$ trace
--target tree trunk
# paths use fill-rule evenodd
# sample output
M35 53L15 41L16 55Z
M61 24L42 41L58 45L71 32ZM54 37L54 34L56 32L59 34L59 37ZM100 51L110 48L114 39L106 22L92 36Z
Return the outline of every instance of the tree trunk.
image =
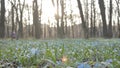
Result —
M91 0L91 20L90 18L91 22L90 28L91 26L90 31L90 36L93 37L93 0Z
M109 38L112 38L113 35L112 30L112 0L110 0L110 6L109 10L110 14L109 19L109 29L108 30Z
M27 7L28 13L28 34L30 38L32 34L31 35L31 30L30 19L30 11L29 6Z
M23 11L21 12L20 13L20 17L19 26L18 33L20 38L23 38L23 23L22 19L23 15Z
M95 4L95 0L93 2L93 12L94 16L93 23L93 36L96 37L96 30L97 32L96 27L96 11Z
M98 0L99 4L100 11L102 16L103 28L103 37L105 37L106 38L108 33L107 30L106 18L105 9L104 0Z
M41 0L41 4L40 11L40 17L39 15L40 19L39 22L40 26L39 24L40 28L39 26L40 32L40 36L41 38L43 33L41 24L42 20L42 6L43 0Z
M5 0L1 0L1 8L0 21L0 38L4 38L5 36Z
M16 12L16 24L20 23L19 22L18 14L18 10L19 9L15 8ZM17 35L16 39L20 38L19 37L19 34L17 30L16 35Z
M85 0L85 7L86 5L85 10L85 16L86 26L89 26L89 1L87 0ZM89 38L90 35L89 30L88 28L88 30L87 34Z
M67 24L68 26L67 21L67 14L65 12L65 36L68 37L68 27Z
M35 27L35 37L36 39L40 39L41 37L41 35L40 31L42 31L41 28L38 17L38 7L37 0L34 0L33 3L33 23Z
M57 0L57 13L55 17L57 21L57 37L60 37L60 33L59 20L59 0Z
M13 5L11 10L12 14L12 34L15 30L14 19L14 8Z
M61 28L60 35L61 33L60 38L64 38L64 20L63 22L64 16L64 0L61 0L61 15L62 13L61 18L61 26L60 30Z
M82 26L84 33L84 38L88 38L88 33L87 35L88 30L86 25L86 21L85 21L83 12L82 7L80 0L77 0L79 11L80 17L81 15Z
M19 37L22 38L23 38L23 18L22 20L23 16L23 12L25 5L24 7L25 3L25 0L24 0L22 5L20 5L19 5L20 9L19 7L20 14L20 18L19 25L19 31L18 29ZM19 2L19 4L20 4L20 0L18 0Z
M117 5L117 14L118 14L117 18L118 30L118 36L120 39L120 20L119 19L120 15L119 6L120 0L115 0Z
M65 27L64 34L65 32L65 37L69 37L68 36L67 26L68 28L67 24L68 26L67 21L67 13L66 9L67 11L66 5L66 1L64 2L65 4L64 8L65 7L64 20L65 18L65 24L64 29Z

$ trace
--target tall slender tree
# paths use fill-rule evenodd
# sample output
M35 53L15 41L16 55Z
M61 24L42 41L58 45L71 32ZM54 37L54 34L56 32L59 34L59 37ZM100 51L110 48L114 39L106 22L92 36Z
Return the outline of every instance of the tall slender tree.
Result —
M74 28L75 23L73 21L73 11L72 6L72 2L73 1L69 0L70 2L70 16L71 28L71 34L73 39L74 37L74 31L75 33Z
M25 5L25 0L24 0L22 6L20 0L18 0L19 4L18 3L20 13L19 22L18 21L19 26L18 33L18 37L22 38L23 36L23 12Z
M57 37L60 38L60 24L59 26L60 22L59 20L60 20L59 7L60 9L59 3L60 5L60 0L57 0L57 12L56 16L57 24Z
M30 5L29 7L27 3L26 8L28 12L28 35L30 38L31 34L31 29L30 26L31 28L30 21Z
M64 5L64 0L57 0L56 3L57 1L57 6L56 4L57 10L56 8L57 11L55 15L55 18L57 22L57 36L58 38L62 38L65 37L64 24L65 24L64 21L65 14L64 9L65 11L65 5L64 7L65 3ZM61 7L61 20L60 17L59 11L60 9L59 9ZM54 2L56 1L52 0L53 5L55 8L55 3ZM60 6L59 7L59 5L60 5Z
M96 31L97 33L96 26L96 9L95 4L95 0L93 0L93 36L96 37Z
M12 13L11 17L12 27L12 32L11 33L15 32L13 31L17 32L18 35L17 29L17 25L19 21L18 14L18 3L16 3L16 0L11 1L13 0L8 0L11 4L11 15ZM14 18L16 17L16 21ZM18 36L17 34L17 38L18 40ZM17 16L15 16L15 15L16 15ZM15 26L15 24L16 24L16 25Z
M60 1L61 5L61 23L60 34L60 38L64 38L64 0L60 0L61 2Z
M91 26L90 31L90 36L93 37L93 0L91 0L91 15L90 22L91 20L90 28Z
M65 9L64 17L65 21L65 37L68 37L68 27L67 14L67 7L66 9L67 5L65 0L64 4L65 2L65 7L64 5Z
M16 0L13 1L15 2L13 2L9 0L12 6L12 17L15 17L13 16L14 14L14 9L16 12L16 23L17 21L16 25L18 23L19 28L18 29L17 35L17 39L22 38L23 38L23 13L25 6L25 0L23 2L19 0L18 1L17 3ZM15 23L14 22L14 18L12 18L12 25L13 27ZM12 28L13 30L11 31L16 30L14 28L16 27Z
M85 15L86 27L90 26L89 25L89 1L88 0L84 0L85 6ZM88 35L89 37L89 28L87 33Z
M108 35L106 34L108 34L107 30L107 26L106 22L107 24L106 20L105 7L104 0L98 0L100 10L102 18L103 28L103 37L107 37Z
M120 14L120 0L115 0L117 5L117 18L118 30L118 36L120 39L120 18L119 20Z
M111 38L112 38L113 33L112 32L112 9L113 11L112 6L112 0L110 0L110 4L109 13L110 11L109 18L109 28L108 26L109 30L108 28L108 35L109 33L108 37Z
M96 11L95 4L95 0L91 0L91 20L90 18L91 22L91 27L90 25L91 29L90 27L91 32L90 30L91 37L95 37L96 33Z
M80 17L81 15L82 26L84 33L84 37L87 38L88 38L88 32L87 34L88 30L86 25L86 21L85 21L83 12L82 5L80 0L77 0L79 11Z
M15 28L14 21L14 7L12 6L11 10L12 14L11 19L12 17L12 33L13 33Z
M57 22L57 37L60 37L60 32L59 19L59 0L56 1L57 5L56 5L57 7L56 11L57 9L57 11L55 15L55 18ZM54 6L54 3L53 4Z
M5 0L1 0L1 7L0 20L0 38L4 38L5 36Z
M35 38L37 39L41 38L41 32L40 34L41 30L41 27L39 22L38 9L38 4L37 0L34 0L33 3L33 23L35 27Z

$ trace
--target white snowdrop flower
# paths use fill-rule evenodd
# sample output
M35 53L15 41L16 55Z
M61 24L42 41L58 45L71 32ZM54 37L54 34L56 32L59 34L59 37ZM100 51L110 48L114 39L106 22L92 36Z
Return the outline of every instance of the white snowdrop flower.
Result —
M18 50L19 48L17 45L15 49Z
M75 53L76 52L72 52L73 56Z
M114 61L111 59L106 60L107 63L112 63Z
M120 61L117 61L118 64L120 64Z
M117 52L117 49L114 49L113 52Z
M40 51L36 48L32 48L30 51L31 54L33 55L37 55L39 52Z
M62 51L62 49L59 49L59 51Z
M17 50L18 50L17 46L16 49Z
M30 58L30 54L25 55L28 57L26 58Z
M59 65L60 63L61 65L61 61L60 61L55 62Z
M82 52L85 50L81 49Z
M93 53L93 50L89 49L89 52L92 53Z
M50 51L55 52L55 50L53 49Z

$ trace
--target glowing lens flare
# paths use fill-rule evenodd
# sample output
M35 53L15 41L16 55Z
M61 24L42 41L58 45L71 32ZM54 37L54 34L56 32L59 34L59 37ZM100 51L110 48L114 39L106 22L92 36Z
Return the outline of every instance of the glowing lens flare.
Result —
M62 57L62 62L67 62L68 58L65 56Z

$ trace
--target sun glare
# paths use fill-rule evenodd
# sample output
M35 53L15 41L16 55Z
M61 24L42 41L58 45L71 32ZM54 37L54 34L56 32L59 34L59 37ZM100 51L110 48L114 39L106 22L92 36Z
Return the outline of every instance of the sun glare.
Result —
M42 17L41 23L44 24L50 24L50 26L54 26L56 24L55 21L56 23L55 16L55 15L57 11L57 7L54 7L51 0L42 0L38 0L38 4L39 8L38 10L40 10L41 2L42 1L42 15L41 19ZM32 17L33 19L32 15L33 11L32 11L32 6L33 0L25 0L25 4L28 4L26 5L31 6L31 8L29 8L30 10L30 14L29 12L30 16L30 21L27 22L30 22L32 24L33 23L32 19L33 21ZM77 5L76 3L78 3L76 1L72 1L71 5L72 3L72 9L74 9L73 12L73 14L78 14L79 13L77 7L76 9ZM70 7L69 0L65 0L68 1L66 3L67 7L66 5L66 10L65 10L67 13L68 16L71 12L70 11ZM11 3L10 2L6 0L6 4L7 8L6 6L7 10L11 11L9 10L11 10ZM23 15L24 15L23 19L28 18L28 13L27 9L25 9ZM61 12L59 9L59 14L61 17ZM23 0L21 0L21 3L23 3ZM8 16L8 14L5 15Z
M48 20L54 20L54 16L56 11L55 10L50 0L43 0L43 4L42 7L43 5L42 10L42 19L43 23L48 23Z

